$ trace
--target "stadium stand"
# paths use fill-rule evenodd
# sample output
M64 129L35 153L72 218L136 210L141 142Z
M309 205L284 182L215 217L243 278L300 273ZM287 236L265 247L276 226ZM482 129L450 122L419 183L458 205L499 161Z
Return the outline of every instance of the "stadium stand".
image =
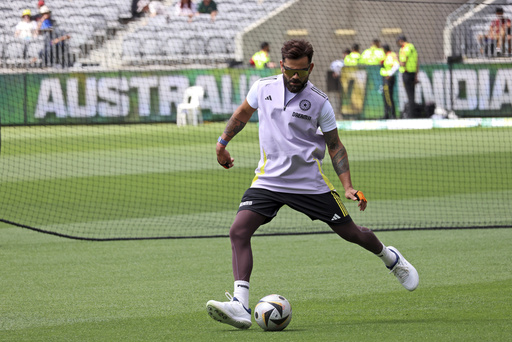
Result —
M216 20L212 23L209 15L197 15L192 22L187 22L188 18L175 15L172 10L174 6L168 6L168 17L149 18L146 23L137 25L131 33L126 35L123 40L122 46L132 45L134 41L144 41L158 33L158 39L166 42L160 50L145 51L144 54L132 53L123 48L122 62L127 65L136 64L165 64L174 61L204 63L227 61L235 58L234 51L234 43L236 34L251 24L268 15L280 6L286 3L286 0L275 0L262 3L256 0L242 1L217 1L220 10ZM138 60L134 59L134 55L142 57ZM187 44L183 44L183 39L187 39Z
M480 4L473 0L463 6L452 13L447 19L447 24L445 30L445 55L450 56L459 55L466 58L485 58L503 56L511 57L506 53L501 54L498 50L494 49L495 42L485 42L484 37L489 30L491 22L497 18L495 12L498 7L504 8L504 19L512 19L512 0L490 1ZM505 42L505 46L503 46L503 52L509 51L508 42Z
M53 0L47 4L50 8L55 27L72 37L69 42L71 57L73 62L88 55L91 50L101 47L107 39L111 39L122 26L120 20L131 18L130 8L131 2L127 0L86 1ZM16 0L0 8L0 33L3 39L2 53L0 57L3 66L17 67L44 66L37 51L43 50L43 39L36 39L29 42L16 42L13 38L14 28L19 19L19 14L25 9L31 9L34 14L38 12L34 7L36 2ZM33 58L38 59L35 63Z
M72 64L99 65L109 57L123 65L142 65L149 64L226 62L234 58L235 35L246 27L268 15L290 0L272 0L263 2L258 0L218 0L219 14L213 23L208 15L198 15L189 23L188 18L177 16L174 12L174 0L163 1L167 11L167 15L151 18L147 17L137 18L132 17L130 0L87 1L53 0L47 3L51 10L55 27L72 37L67 43ZM15 0L11 6L2 5L0 9L0 30L2 46L0 57L3 66L16 67L44 67L39 54L43 47L42 39L31 42L16 42L11 45L14 27L19 20L19 15L23 9L29 8L36 14L35 2ZM182 43L187 39L187 44Z
M56 0L51 2L52 19L56 28L61 32L73 36L69 43L72 62L85 55L93 48L98 48L106 38L110 31L119 27L118 16L113 17L113 13L119 13L124 6L125 1L118 1L113 3L109 10L105 10L102 1L78 1ZM38 11L32 8L35 4L29 1L12 1L9 7L0 8L0 19L1 23L0 32L3 38L3 53L0 57L4 66L13 67L47 66L42 60L40 52L44 50L44 40L42 35L29 41L21 41L14 38L14 28L23 9L32 9L33 15Z

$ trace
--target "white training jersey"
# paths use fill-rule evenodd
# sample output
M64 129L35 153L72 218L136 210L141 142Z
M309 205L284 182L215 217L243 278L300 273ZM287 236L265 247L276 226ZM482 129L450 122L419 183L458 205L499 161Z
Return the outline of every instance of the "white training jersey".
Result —
M261 79L253 85L247 97L250 106L258 109L259 123L260 160L251 187L286 193L315 194L328 192L334 188L322 172L322 161L325 155L326 146L322 131L330 131L336 128L335 116L326 94L321 91L309 81L300 93L291 93L285 88L282 74Z

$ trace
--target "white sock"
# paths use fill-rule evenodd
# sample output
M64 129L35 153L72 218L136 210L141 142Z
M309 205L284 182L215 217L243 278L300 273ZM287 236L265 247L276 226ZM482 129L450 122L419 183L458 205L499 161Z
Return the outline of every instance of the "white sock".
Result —
M244 308L249 308L249 282L241 280L238 280L234 282L234 292L233 297L235 297L246 307Z
M396 263L397 259L397 255L390 250L383 244L383 248L381 252L378 254L377 255L385 264L389 269L391 267Z

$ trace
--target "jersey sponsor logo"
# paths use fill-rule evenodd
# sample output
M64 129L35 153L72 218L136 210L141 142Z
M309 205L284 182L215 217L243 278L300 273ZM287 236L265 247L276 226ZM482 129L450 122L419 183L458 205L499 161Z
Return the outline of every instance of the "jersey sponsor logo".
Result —
M244 206L248 206L252 205L252 201L243 201L245 202L241 202L239 206L240 207Z
M299 105L301 109L301 110L306 111L308 111L311 107L311 102L309 100L305 99L304 99L302 100L301 100Z
M311 120L311 116L295 112L294 113L293 111L292 116L297 118L306 120L310 121Z
M270 94L269 96L265 97L265 101L266 100L272 101L272 98Z

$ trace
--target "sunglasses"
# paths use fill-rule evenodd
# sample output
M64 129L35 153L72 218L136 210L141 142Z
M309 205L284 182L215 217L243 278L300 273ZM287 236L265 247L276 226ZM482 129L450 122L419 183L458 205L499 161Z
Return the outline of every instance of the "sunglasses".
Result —
M307 77L309 74L310 66L307 67L303 69L292 69L285 66L283 66L284 70L284 74L290 78L297 74L300 79Z

